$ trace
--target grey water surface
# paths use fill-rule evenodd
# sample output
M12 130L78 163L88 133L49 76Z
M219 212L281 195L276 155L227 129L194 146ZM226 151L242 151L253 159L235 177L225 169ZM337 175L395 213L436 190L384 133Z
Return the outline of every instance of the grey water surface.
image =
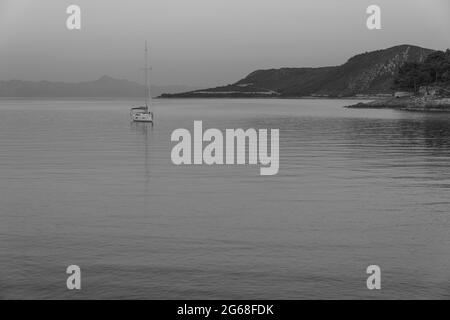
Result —
M156 125L130 123L128 112L138 101L112 100L0 100L0 298L7 299L116 299L305 299L384 298L445 299L450 297L450 115L412 113L387 110L351 110L341 107L356 102L343 100L225 100L155 100ZM179 127L193 130L193 120L203 120L203 128L280 128L280 170L277 176L259 176L259 166L174 166L171 161L171 132ZM82 269L82 291L69 291L66 287L66 268L74 263ZM382 270L382 290L369 291L366 286L366 267L378 264Z

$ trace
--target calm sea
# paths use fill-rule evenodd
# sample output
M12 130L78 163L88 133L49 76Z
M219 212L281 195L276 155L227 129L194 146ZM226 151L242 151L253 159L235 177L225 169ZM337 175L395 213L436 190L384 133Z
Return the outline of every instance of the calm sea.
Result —
M155 100L156 122L155 126L130 124L128 112L134 101L38 100L0 100L0 298L75 299L81 298L194 299L411 298L450 298L450 115L412 113L387 110L348 110L341 107L357 101L330 100ZM172 130L179 128L193 129L193 120L203 120L203 128L280 128L280 170L278 176L260 177L258 166L203 166L175 167L170 160ZM82 291L76 292L66 290L66 268L73 263L82 268ZM382 268L382 291L369 291L366 287L366 267L374 264Z

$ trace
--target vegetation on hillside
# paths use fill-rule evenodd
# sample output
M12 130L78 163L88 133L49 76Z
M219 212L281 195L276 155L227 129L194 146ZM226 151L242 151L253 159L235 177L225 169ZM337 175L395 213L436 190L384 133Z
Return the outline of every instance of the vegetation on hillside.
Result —
M428 55L426 59L422 62L407 62L400 67L394 79L393 89L398 90L404 90L411 91L415 93L419 92L420 87L438 86L443 87L450 87L450 48L445 51L436 51Z
M259 70L251 73L243 79L231 85L170 95L166 94L162 97L188 98L209 97L301 97L307 96L324 97L345 97L359 95L365 95L392 94L392 85L394 76L397 72L398 68L406 63L419 63L425 60L428 55L432 54L434 50L408 45L400 45L389 48L356 55L340 66L295 68L286 68Z

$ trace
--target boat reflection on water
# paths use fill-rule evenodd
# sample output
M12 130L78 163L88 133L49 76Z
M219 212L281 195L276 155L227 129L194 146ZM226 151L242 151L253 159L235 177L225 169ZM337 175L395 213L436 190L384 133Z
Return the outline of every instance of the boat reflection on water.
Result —
M130 127L136 134L136 140L137 144L136 145L138 148L137 152L143 152L143 162L142 160L143 168L142 172L144 179L144 194L147 195L149 194L150 174L150 157L149 152L151 140L149 137L153 131L153 123L131 122ZM147 197L144 197L146 202ZM147 208L147 203L145 203L145 204ZM143 145L143 149L141 148Z

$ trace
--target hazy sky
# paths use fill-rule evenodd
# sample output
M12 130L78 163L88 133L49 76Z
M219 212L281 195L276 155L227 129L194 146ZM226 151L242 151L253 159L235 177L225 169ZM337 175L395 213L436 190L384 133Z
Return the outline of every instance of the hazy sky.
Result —
M178 84L197 86L213 86L234 82L257 69L268 68L337 65L343 63L354 54L401 44L413 44L434 49L450 48L450 1L444 0L197 0L0 0L0 80L19 79L27 80L76 81L96 79L105 74L137 81L142 79L142 74L139 70L143 62L143 43L146 38L151 46L152 83L161 85ZM80 5L82 12L82 30L69 32L66 27L66 8L72 4ZM382 30L369 31L366 27L366 8L373 3L382 8Z

